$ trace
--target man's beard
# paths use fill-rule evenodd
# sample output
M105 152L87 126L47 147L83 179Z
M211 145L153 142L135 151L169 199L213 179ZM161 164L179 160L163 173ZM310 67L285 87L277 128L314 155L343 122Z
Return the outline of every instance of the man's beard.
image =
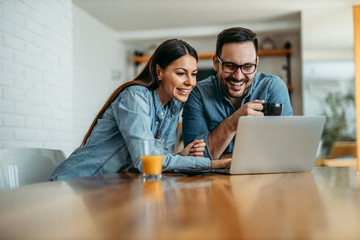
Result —
M239 81L231 77L226 77L228 78L223 79L227 82L221 85L223 85L222 87L227 96L231 97L232 98L244 98L247 94L251 85L247 86L241 95L232 95L229 90L227 83L231 84L233 82L237 83L242 82L246 85L251 79L248 78L242 79Z

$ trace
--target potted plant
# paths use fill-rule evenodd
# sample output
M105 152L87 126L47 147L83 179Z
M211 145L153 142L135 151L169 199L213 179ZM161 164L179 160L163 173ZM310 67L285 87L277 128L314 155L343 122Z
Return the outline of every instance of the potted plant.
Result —
M349 119L347 115L349 108L355 109L355 100L354 93L350 92L345 94L336 92L337 93L328 93L323 100L323 110L322 114L326 117L326 121L323 132L322 137L322 156L328 156L331 150L332 146L335 141L355 141L356 137L356 132L352 131L349 131L349 121L355 121L355 119Z

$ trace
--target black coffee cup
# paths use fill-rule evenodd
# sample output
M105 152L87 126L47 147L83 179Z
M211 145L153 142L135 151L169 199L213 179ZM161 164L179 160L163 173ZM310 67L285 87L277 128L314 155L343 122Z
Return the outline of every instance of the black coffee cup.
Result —
M273 116L277 116L281 115L283 108L283 104L277 103L263 103L263 108L262 113L263 111L264 115Z

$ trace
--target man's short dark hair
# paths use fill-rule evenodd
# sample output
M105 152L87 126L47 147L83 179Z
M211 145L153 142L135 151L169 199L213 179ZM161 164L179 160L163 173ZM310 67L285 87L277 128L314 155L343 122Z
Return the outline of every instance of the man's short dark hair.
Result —
M256 52L256 56L258 53L258 40L255 33L248 29L240 27L233 27L235 28L231 28L223 30L217 37L216 50L216 56L220 56L222 51L223 45L227 43L238 42L245 42L249 41L253 42Z

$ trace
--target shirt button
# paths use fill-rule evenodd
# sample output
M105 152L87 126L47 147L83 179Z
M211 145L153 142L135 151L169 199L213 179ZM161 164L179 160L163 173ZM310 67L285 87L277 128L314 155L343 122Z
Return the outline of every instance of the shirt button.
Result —
M161 112L161 116L162 115L165 113Z
M157 121L154 123L158 125L160 123Z

